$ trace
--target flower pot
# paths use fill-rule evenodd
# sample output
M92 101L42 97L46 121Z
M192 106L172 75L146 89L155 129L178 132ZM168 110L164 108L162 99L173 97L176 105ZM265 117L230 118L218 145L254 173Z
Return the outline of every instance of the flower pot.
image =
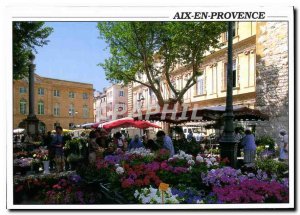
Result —
M49 171L49 167L50 161L49 160L47 161L43 161L44 170L44 174L49 174L50 172Z

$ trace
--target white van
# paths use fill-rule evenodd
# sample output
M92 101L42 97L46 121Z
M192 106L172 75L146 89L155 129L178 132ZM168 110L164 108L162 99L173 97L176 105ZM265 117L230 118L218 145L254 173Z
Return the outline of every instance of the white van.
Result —
M184 134L187 139L189 133L190 133L191 130L193 134L193 136L197 142L199 142L203 140L206 135L205 133L201 131L201 128L197 127L182 127L183 131Z

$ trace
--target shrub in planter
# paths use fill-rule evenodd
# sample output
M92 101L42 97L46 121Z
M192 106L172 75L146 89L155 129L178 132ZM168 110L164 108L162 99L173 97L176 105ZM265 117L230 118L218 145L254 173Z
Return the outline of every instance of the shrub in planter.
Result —
M264 146L265 149L267 145L268 149L273 150L275 149L275 141L272 137L268 136L263 136L257 139L256 140L256 145L259 146Z
M173 144L174 146L175 152L179 152L180 150L184 151L189 154L195 155L199 153L201 149L200 148L200 144L195 141L197 140L193 139L189 141L185 139L181 139L179 140L173 140Z
M281 178L285 178L284 173L289 170L288 164L287 164L283 162L277 161L273 159L266 159L262 160L258 160L256 161L256 165L257 169L261 169L263 171L267 172L269 176L273 175L280 179Z

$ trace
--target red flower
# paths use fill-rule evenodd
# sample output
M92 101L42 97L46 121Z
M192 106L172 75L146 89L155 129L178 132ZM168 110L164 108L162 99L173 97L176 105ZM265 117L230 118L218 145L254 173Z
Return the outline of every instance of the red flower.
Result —
M71 193L72 189L71 187L68 187L66 191L67 193Z
M156 179L155 181L155 185L158 187L161 182L161 180L160 179Z
M52 188L55 189L61 189L62 187L60 185L56 184L55 185L54 184Z
M146 176L143 181L143 184L146 186L148 186L150 183L149 177Z
M144 180L138 179L135 181L135 185L139 186L139 187L143 186L144 182L142 181Z

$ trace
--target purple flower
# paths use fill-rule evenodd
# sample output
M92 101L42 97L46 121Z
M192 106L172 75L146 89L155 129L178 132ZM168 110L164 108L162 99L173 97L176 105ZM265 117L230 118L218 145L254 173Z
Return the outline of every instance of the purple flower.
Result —
M123 158L119 155L107 155L107 157L106 155L104 159L108 164L112 165L120 163L120 162L122 159Z
M77 191L76 193L76 197L78 201L82 204L84 204L85 203L83 197L83 192L81 191Z
M75 175L71 175L69 178L69 180L75 183L78 183L81 179L82 178L78 175L74 174Z

